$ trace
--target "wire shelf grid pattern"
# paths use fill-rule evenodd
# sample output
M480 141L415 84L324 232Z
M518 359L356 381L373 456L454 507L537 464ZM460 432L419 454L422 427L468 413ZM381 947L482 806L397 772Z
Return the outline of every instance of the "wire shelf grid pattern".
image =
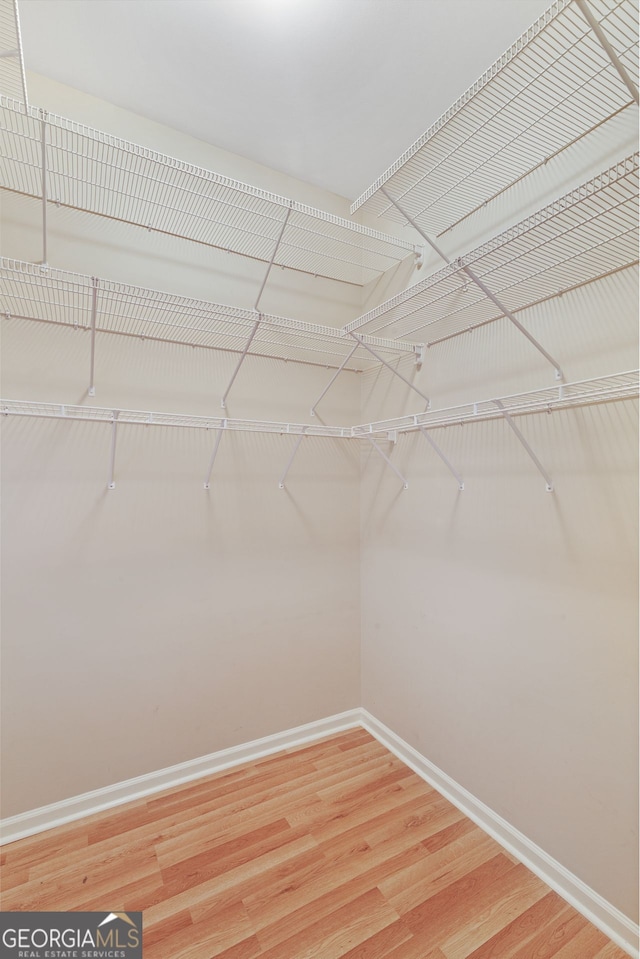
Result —
M17 0L3 0L0 4L0 91L23 104L27 103L27 90Z
M338 329L176 295L4 258L0 258L0 276L3 286L2 311L5 316L42 321L87 330L92 327L92 308L95 291L95 327L97 331L241 353L257 320L261 322L249 348L249 354L338 368L354 348L354 339ZM415 344L366 336L365 341L382 356L389 358L415 353ZM357 348L344 369L362 371L376 366L378 361L365 348Z
M441 234L549 158L634 102L613 64L576 4L568 0L556 0L525 34L414 143L351 207L352 214L358 209L404 224L406 220L379 189L383 186L426 231ZM638 74L638 7L634 0L588 0L592 11L619 58L633 78Z
M501 418L505 412L512 416L540 413L619 400L633 399L638 397L640 390L639 370L634 370L518 394L436 410L394 418L353 427L353 436L362 438L384 435L391 432L404 433L422 429L433 429Z
M27 113L14 101L0 97L0 145L3 157L1 187L33 197L42 197L42 137L46 138L47 196L50 202L186 239L269 263L287 213L288 217L274 265L363 286L416 251L414 245L309 206L220 175L33 107Z
M516 312L638 262L638 156L637 152L484 244L346 325L345 329L410 339L418 334L431 344L497 319L503 314L463 270L467 265L511 312Z

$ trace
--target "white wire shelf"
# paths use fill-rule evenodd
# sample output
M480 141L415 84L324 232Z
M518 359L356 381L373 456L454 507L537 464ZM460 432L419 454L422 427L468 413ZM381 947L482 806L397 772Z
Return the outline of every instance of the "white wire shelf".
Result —
M359 209L401 223L407 222L380 189L385 188L426 232L441 234L553 156L636 102L575 0L557 0L548 9L375 183L352 204L351 213ZM587 0L588 7L624 68L634 81L638 73L638 6L635 0Z
M0 0L0 91L24 104L28 103L28 98L19 18L17 0Z
M527 218L345 326L345 330L410 339L418 335L430 345L493 321L504 315L463 270L469 266L506 308L515 313L638 262L638 154L636 153Z
M269 263L286 218L274 265L363 286L416 251L414 245L306 205L220 175L30 106L27 111L18 102L2 96L0 102L1 187L27 196L43 197L43 151L46 170L46 194L48 202L140 226Z
M141 411L88 406L46 403L17 400L0 399L0 413L5 416L30 417L45 419L104 423L121 425L171 427L217 431L221 430L237 432L266 433L282 435L311 436L345 439L352 439L352 428L270 421L260 421L165 412Z
M393 433L413 432L418 429L432 429L500 418L506 413L512 416L537 413L636 398L640 391L639 370L634 370L524 393L507 396L355 426L336 427L321 425L250 420L165 412L142 411L6 399L0 399L0 413L5 416L27 417L139 426L159 426L219 431L252 432L299 436L315 436L357 440Z
M363 371L379 365L377 359L362 346L354 350L354 339L338 329L209 302L0 257L0 278L2 282L1 313L6 317L41 321L84 330L92 329L95 297L95 328L97 332L123 335L225 351L243 352L258 317L260 322L248 352L252 355L337 368L352 354L344 369L351 371ZM366 336L363 340L385 359L416 353L416 344Z
M363 438L391 433L404 433L422 429L433 429L501 418L506 413L511 416L539 413L597 404L618 400L634 399L639 396L640 371L634 370L524 393L505 396L444 409L409 415L353 427L353 436Z

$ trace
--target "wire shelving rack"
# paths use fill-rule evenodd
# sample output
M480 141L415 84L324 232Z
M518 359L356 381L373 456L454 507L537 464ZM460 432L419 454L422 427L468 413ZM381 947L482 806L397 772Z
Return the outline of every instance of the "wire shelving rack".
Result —
M24 105L28 104L28 97L21 36L20 23L18 13L17 0L9 0L0 5L0 90Z
M273 265L362 286L417 252L416 245L312 207L207 170L53 114L2 96L0 100L0 150L3 156L0 188L48 202L171 235L268 263L277 250Z
M352 204L351 212L361 209L373 215L402 223L406 220L385 195L385 189L424 230L440 235L576 141L638 101L634 81L638 73L638 7L634 0L557 0L417 141ZM594 30L598 29L617 61L617 66Z
M639 157L637 153L620 162L442 269L432 274L346 325L344 329L409 339L419 334L430 345L493 321L504 315L478 285L470 281L464 268L469 266L511 312L515 313L638 262L638 175Z
M639 396L640 371L634 370L536 390L440 409L354 426L352 431L354 437L365 438L370 435L384 436L390 434L401 434L423 429L427 430L467 424L503 418L505 413L511 416L540 413L599 404L619 400L635 399Z
M0 276L3 286L3 310L6 317L41 321L93 332L108 333L225 351L242 352L257 318L261 321L247 353L251 355L338 368L347 360L344 370L363 371L378 365L376 358L362 346L353 351L354 339L339 329L153 290L0 257ZM379 354L389 359L406 355L416 355L417 344L366 336L365 341Z

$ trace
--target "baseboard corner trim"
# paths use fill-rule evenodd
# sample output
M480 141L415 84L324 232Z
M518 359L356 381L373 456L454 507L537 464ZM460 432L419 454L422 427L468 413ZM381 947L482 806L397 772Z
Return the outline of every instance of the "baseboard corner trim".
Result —
M226 748L207 755L75 796L0 820L0 844L5 845L36 834L151 795L287 749L298 747L322 738L362 725L360 707L235 746Z
M361 725L380 742L540 878L587 919L634 959L639 959L639 926L513 826L479 800L366 710L361 708Z

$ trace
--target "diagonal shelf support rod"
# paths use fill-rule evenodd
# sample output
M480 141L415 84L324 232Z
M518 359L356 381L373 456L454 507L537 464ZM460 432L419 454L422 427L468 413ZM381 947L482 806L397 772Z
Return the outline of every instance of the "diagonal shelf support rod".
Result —
M25 110L29 109L26 78L22 41L20 21L18 5L18 0L13 0L14 15L18 47L16 53L19 59L19 63L21 79L21 83L23 94L23 99Z
M260 324L263 318L263 314L259 312L258 315L226 390L221 401L221 406L224 410L226 406L226 399L242 365ZM291 212L291 207L289 207L280 229L273 252L264 277L253 309L258 312L258 306L265 287L276 256L283 235Z
M408 482L404 476L381 448L372 437L368 436L366 438L372 445L386 462L388 465L399 478L402 482L404 491L408 489Z
M430 399L405 377L376 352L359 336L350 330L349 335L356 339L358 344L360 345L370 353L383 365L388 368L391 372L405 383L411 389L423 398L426 402L428 410L430 403Z
M47 136L47 123L46 119L47 115L46 111L41 110L41 173L42 195L42 265L47 267L47 203L48 199L47 188L47 165L46 158Z
M356 343L333 376L320 395L316 400L310 410L310 415L315 417L315 411L318 404L322 400L346 365L357 350L360 344Z
M290 468L304 438L305 434L301 433L298 437L292 452L290 456L284 471L280 478L278 485L280 489L285 489L285 480Z
M120 410L113 410L113 415L112 430L110 452L109 470L108 489L113 490L116 486L114 478L115 459L116 451L117 427L117 422Z
M504 408L503 403L499 400L492 400L501 412L503 417L512 430L527 453L545 480L547 492L553 492L553 482L550 476L545 469L518 427L517 427L509 413Z
M419 426L419 430L423 435L434 451L440 458L458 482L458 489L462 492L464 489L464 483L462 478L450 462L442 450L431 437L425 427Z
M214 446L210 460L207 473L204 484L204 490L210 490L210 482L213 469L218 450L224 430L226 427L226 419L224 419L221 427L218 431Z
M94 372L95 366L95 341L96 329L97 307L97 297L99 281L97 277L92 277L91 319L90 322L91 335L90 354L90 371L88 395L95 396Z
M612 64L635 101L639 105L639 92L621 61L604 33L601 26L593 15L586 0L576 0L576 4L587 21L589 25L607 54Z
M545 358L554 367L556 379L564 381L564 375L559 364L529 332L504 305L472 271L464 262L461 257L458 261L460 267L498 309L529 341ZM450 266L453 262L441 249L436 243L385 189L381 186L380 190L384 195L388 199L427 242L436 253Z

